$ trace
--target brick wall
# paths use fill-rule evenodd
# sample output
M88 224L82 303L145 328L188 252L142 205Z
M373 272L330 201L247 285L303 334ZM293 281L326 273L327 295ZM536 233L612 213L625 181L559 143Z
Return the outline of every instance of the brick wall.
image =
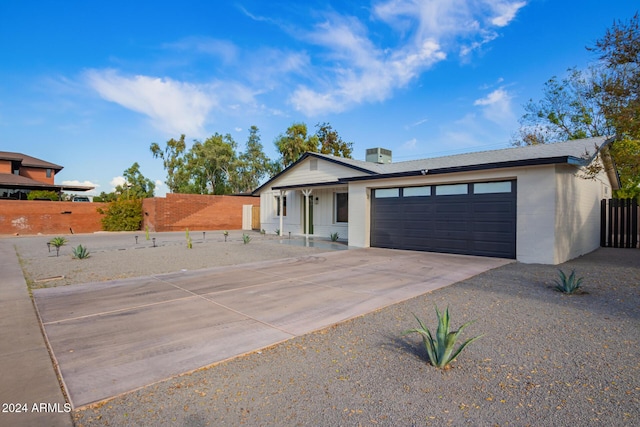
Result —
M249 205L259 206L261 200L257 197L180 194L168 193L165 198L150 198L143 201L144 227L148 226L150 230L158 232L167 231L182 231L188 228L192 230L233 230L242 228L242 205Z
M0 200L0 234L14 234L27 235L40 233L45 234L69 234L71 229L75 233L89 233L102 230L101 217L96 208L108 206L104 203L88 203L53 201L30 201Z
M218 196L169 193L164 199L160 197L145 199L143 203L144 226L149 226L150 231L184 231L187 227L191 230L237 230L242 228L242 205L259 206L260 201L259 197L233 196ZM32 235L40 233L45 234L69 234L71 229L75 233L90 233L102 230L101 220L102 216L96 210L100 207L106 209L109 203L84 203L80 202L0 200L0 234L9 234Z

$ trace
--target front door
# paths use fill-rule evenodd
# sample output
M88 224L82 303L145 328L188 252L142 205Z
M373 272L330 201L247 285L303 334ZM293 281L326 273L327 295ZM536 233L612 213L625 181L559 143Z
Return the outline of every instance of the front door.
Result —
M313 228L313 211L314 199L312 195L309 195L309 233L310 235L314 233ZM306 202L306 197L302 196L302 209L303 227L302 232L305 233L306 229L306 220L307 218L305 210Z

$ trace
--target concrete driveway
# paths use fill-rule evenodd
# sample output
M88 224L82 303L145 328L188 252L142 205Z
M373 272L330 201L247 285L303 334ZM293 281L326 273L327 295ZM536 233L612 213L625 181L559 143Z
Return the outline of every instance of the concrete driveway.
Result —
M502 259L368 248L324 253L319 255L121 280L34 290L35 302L71 403L77 408L181 374L268 346L349 319L457 282L513 261Z

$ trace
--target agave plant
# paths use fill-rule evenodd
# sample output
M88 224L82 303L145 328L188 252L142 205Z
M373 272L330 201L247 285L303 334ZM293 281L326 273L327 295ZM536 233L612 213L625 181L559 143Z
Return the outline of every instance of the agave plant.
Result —
M560 269L558 273L559 279L555 279L555 289L559 291L567 294L571 294L577 291L581 286L583 279L583 277L577 278L575 274L575 270L572 270L571 274L568 276Z
M337 232L335 232L330 234L330 238L332 242L336 242L337 241L339 237L339 233Z
M243 242L244 244L248 244L251 240L251 236L247 234L243 234L242 236Z
M84 247L81 245L76 246L78 247L72 248L73 258L78 259L85 259L91 256L90 255L90 254L86 247Z
M59 249L67 243L67 239L63 237L53 237L49 242L50 245L55 247L56 249L56 256L59 256Z
M456 349L454 349L459 335L464 328L475 321L466 322L456 331L450 331L449 318L449 311L448 307L442 315L436 305L436 312L438 319L438 327L435 337L421 320L414 314L414 316L421 327L407 330L403 334L417 333L421 335L426 350L431 364L436 367L442 369L446 369L451 362L455 360L465 347L477 339L484 335L481 335L468 339Z

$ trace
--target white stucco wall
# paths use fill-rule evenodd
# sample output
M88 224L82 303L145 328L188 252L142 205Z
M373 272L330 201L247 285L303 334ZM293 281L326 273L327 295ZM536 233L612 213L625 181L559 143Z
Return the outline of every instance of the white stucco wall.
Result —
M519 262L527 263L558 264L596 249L599 245L599 202L604 197L610 197L611 187L606 175L600 175L597 180L586 180L576 176L577 168L569 165L545 165L537 166L451 174L350 182L348 187L349 199L349 225L334 223L333 193L345 188L313 188L313 195L319 197L320 203L314 206L314 235L327 237L332 232L339 232L342 239L348 235L348 245L355 247L368 247L370 243L370 196L372 188L395 187L503 180L516 180L517 196L517 220L516 257ZM287 215L283 232L303 233L301 190L287 190ZM264 190L261 194L261 216L264 229L270 232L279 227L279 219L276 215L275 196L279 191ZM303 182L312 183L308 164L302 163L299 169L272 185L276 186ZM354 176L356 171L319 160L318 165L327 182L335 181L336 175L329 179L329 170L337 166L341 176ZM328 163L326 170L322 163Z
M261 228L271 233L280 228L280 219L277 215L276 196L280 196L280 190L272 190L271 187L336 182L339 178L364 175L364 173L326 160L309 157L286 173L276 179L265 189L261 193ZM329 238L330 234L338 232L340 240L347 240L349 225L345 223L338 223L335 219L335 192L348 192L348 188L345 184L340 186L316 187L309 187L305 190L311 190L313 199L309 198L313 205L313 236ZM304 234L304 196L301 189L286 189L287 214L283 219L283 234L287 236L289 232L295 235ZM310 166L313 159L317 161L315 169ZM318 204L314 203L317 196Z
M606 176L602 174L595 180L584 179L577 176L578 168L567 165L546 165L540 166L438 176L415 177L380 181L362 181L350 183L349 194L350 225L349 230L349 245L357 247L368 247L370 243L370 192L372 188L418 185L433 185L457 182L474 182L486 180L516 179L517 193L517 222L516 257L519 262L527 263L558 264L594 250L599 246L600 220L600 200L611 195L611 187Z
M600 200L611 195L611 186L604 172L593 179L586 179L580 176L577 168L566 165L558 165L555 170L556 186L556 204L555 239L554 264L561 263L592 251L598 248L600 244Z

